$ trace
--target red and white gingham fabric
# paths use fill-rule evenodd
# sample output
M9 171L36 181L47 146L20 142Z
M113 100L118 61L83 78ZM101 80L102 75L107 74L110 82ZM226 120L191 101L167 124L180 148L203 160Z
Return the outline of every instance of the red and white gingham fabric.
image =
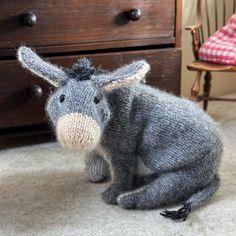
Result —
M236 12L229 20L226 26L225 26L220 29L209 38L201 47L199 51L199 56L200 60L210 62L222 64L236 65Z

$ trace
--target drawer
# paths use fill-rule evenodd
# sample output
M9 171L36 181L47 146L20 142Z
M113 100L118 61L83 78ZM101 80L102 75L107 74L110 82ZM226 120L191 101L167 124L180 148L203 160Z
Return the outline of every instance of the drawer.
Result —
M1 75L0 80L0 128L12 127L36 124L38 124L46 122L44 111L45 102L51 90L52 90L47 83L36 77L32 78L33 76L27 71L21 68L18 62L14 60L10 61L4 61L0 62L0 71ZM114 69L119 66L137 59L144 58L151 64L151 72L147 78L147 83L176 94L179 94L180 90L180 49L163 49L161 50L151 50L127 52L107 53L100 54L82 55L81 56L90 58L96 67L101 65L105 69ZM79 56L65 56L63 57L59 57L49 58L50 61L56 64L66 67L70 67L76 61Z
M97 0L40 0L36 1L28 0L1 0L0 17L0 36L1 34L0 47L1 50L5 49L16 48L22 44L41 48L47 46L52 46L56 48L63 45L75 45L80 44L85 45L90 45L89 49L91 49L91 43L97 46L100 42L100 48L106 48L106 43L112 42L112 47L122 47L146 45L149 41L154 45L165 43L174 43L175 15L175 0L115 0L117 1L105 0L101 1ZM27 16L24 14L31 12L37 17L37 23L31 27L25 25L22 21L23 16L32 20L32 16ZM136 21L130 20L126 13L133 9L141 9L141 15L140 19Z

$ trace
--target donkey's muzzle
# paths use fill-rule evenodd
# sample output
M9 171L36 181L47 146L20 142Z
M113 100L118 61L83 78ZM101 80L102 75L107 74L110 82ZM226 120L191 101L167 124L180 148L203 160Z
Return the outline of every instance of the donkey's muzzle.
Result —
M58 140L61 144L64 147L69 148L67 149L86 151L84 150L92 150L98 143L100 139L101 130L96 121L90 117L80 113L73 113L71 114L65 115L59 118L57 125L56 131Z

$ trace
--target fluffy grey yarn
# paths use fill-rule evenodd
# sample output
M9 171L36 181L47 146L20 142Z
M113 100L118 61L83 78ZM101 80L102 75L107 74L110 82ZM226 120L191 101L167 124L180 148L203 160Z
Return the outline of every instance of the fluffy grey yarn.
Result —
M28 48L21 48L18 52L18 57L24 67L45 79L58 83L61 87L50 97L46 109L52 122L57 130L62 122L63 130L69 133L60 139L72 142L74 147L86 139L93 143L94 130L100 130L101 136L95 148L88 157L86 170L91 181L96 182L104 180L109 174L107 160L110 166L110 173L112 182L109 188L102 193L102 199L109 204L117 204L126 209L151 209L178 202L183 202L184 206L176 211L164 211L161 215L176 220L185 220L190 212L207 202L219 187L218 169L222 153L222 143L219 129L212 119L195 104L185 99L176 97L167 93L140 83L149 69L149 65L144 61L138 61L112 72L93 71L86 68L92 66L85 60L85 69L81 68L82 63L77 67L78 77L73 73L66 73L65 79L60 77L66 72L56 67L53 75L53 65L44 65L38 56ZM141 175L137 171L139 163L142 163L143 171ZM68 130L72 129L73 136ZM79 76L80 70L84 74ZM65 120L64 124L61 120Z
M160 175L157 179L138 190L127 192L120 195L120 189L116 190L118 195L118 204L125 208L131 208L148 209L157 208L167 204L178 202L185 202L188 210L193 210L205 203L218 188L219 184L217 173L222 153L222 144L220 132L217 126L208 115L201 110L197 105L185 99L179 98L156 89L151 88L145 85L139 84L125 89L115 91L107 97L110 104L112 117L104 133L104 143L110 148L114 145L123 151L118 151L113 161L113 165L117 165L120 172L119 178L128 191L130 187L128 179L136 162L136 157L140 156L145 166ZM185 214L182 215L177 212L166 212L166 216L170 216L174 219L185 218ZM103 195L104 200L110 203L114 203L109 193L105 192Z

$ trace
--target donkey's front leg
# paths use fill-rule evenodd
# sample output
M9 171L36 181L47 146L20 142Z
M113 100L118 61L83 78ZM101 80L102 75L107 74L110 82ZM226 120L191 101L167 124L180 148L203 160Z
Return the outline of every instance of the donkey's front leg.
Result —
M135 156L131 154L123 153L112 153L112 156L110 157L111 173L112 183L109 188L102 193L102 199L108 204L117 204L117 198L120 194L125 192L131 189L132 183L133 172L135 164Z
M101 155L100 155L94 151L94 152L89 153L85 160L86 168L85 168L87 175L87 177L90 182L97 183L104 182L109 176L109 168L108 164Z

